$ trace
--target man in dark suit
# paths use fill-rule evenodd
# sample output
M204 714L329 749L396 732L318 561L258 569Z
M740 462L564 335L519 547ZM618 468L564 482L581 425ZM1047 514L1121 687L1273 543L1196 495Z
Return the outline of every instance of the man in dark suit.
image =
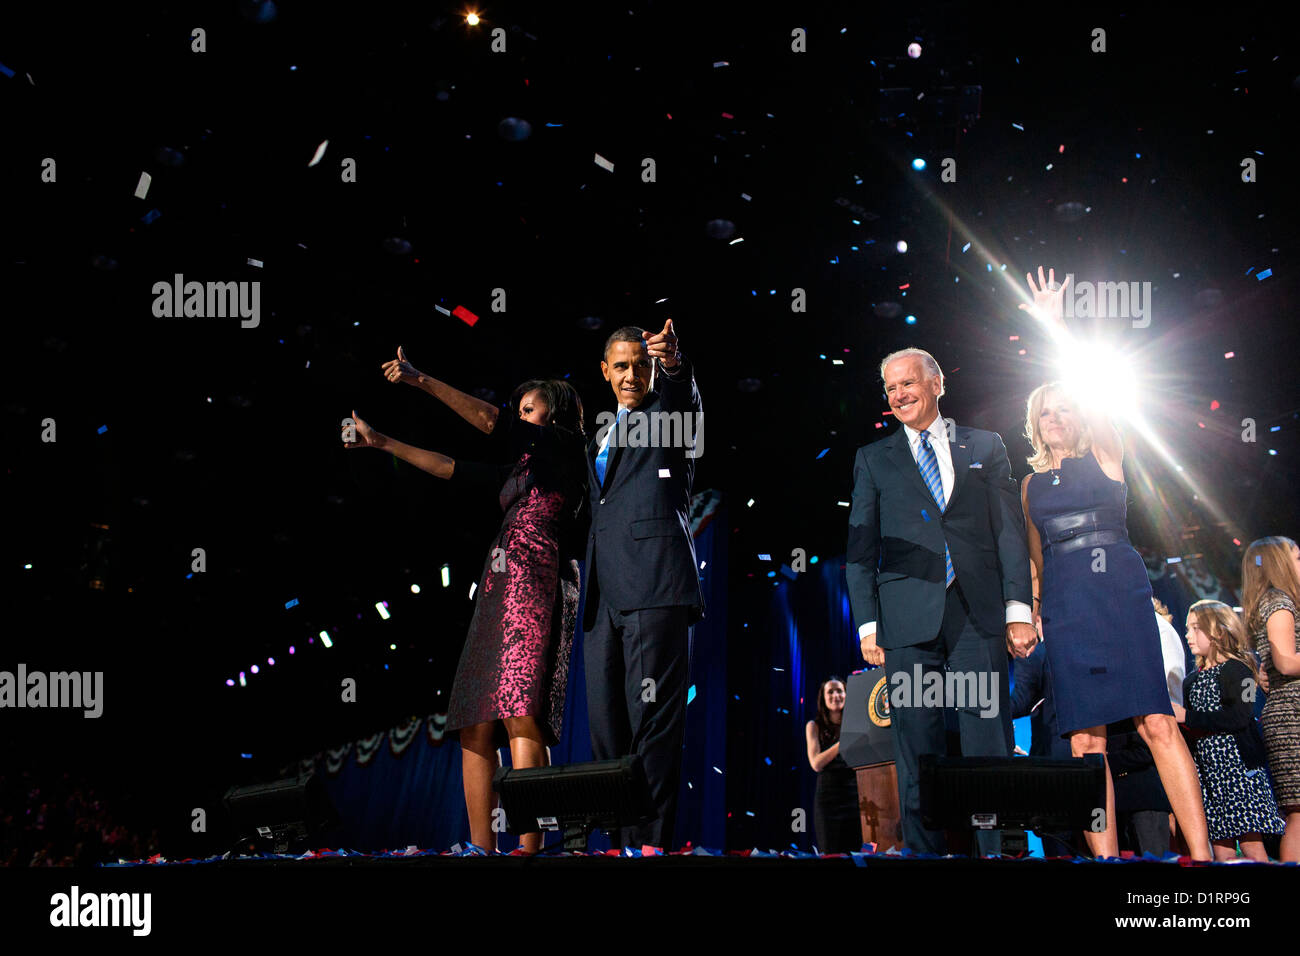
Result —
M951 427L939 416L938 399L944 392L942 372L931 354L919 349L905 349L887 356L880 366L886 397L902 429L857 452L847 551L847 582L864 660L885 667L890 681L891 718L905 846L917 852L945 854L944 833L922 826L918 773L920 755L945 752L944 705L957 707L963 756L1009 756L1013 747L1007 675L1007 651L1023 658L1038 641L1032 621L1030 568L1019 496L1001 437L990 431ZM979 834L982 853L997 852L998 834ZM946 690L942 701L923 694L917 680L928 688L936 682ZM985 707L968 699L971 686L991 695Z
M692 626L704 616L704 602L690 529L689 510L696 459L702 451L702 405L690 361L680 353L671 318L657 335L635 327L620 328L607 339L601 369L619 405L619 414L601 413L596 437L588 447L591 519L585 566L584 656L592 748L596 760L613 759L633 753L641 755L657 814L651 823L609 834L615 846L677 848L673 843L689 674Z

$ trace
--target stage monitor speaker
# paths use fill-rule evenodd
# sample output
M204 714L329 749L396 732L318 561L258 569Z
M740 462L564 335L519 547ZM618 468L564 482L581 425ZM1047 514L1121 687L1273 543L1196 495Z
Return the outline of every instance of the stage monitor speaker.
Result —
M1106 769L1101 753L1070 759L1038 757L950 757L927 754L919 758L919 779L922 822L927 828L980 829L1021 827L1037 831L1091 830L1098 824L1105 826Z
M847 683L840 735L840 755L850 767L861 767L893 761L894 757L888 700L886 674L882 666L849 675Z
M586 848L587 836L593 829L609 829L640 824L654 818L656 813L640 756L630 755L619 759L528 769L499 768L494 775L493 788L500 794L509 832L521 833L562 830L565 836L564 849L581 850Z
M238 845L250 841L263 844L279 854L305 843L309 837L340 824L338 814L321 781L313 771L271 782L230 788L224 795L223 804L233 820Z

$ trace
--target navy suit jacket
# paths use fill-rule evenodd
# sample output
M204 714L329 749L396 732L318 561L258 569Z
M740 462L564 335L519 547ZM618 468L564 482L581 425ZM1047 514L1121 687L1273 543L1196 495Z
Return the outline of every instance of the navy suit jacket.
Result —
M956 578L969 604L973 626L989 638L1005 634L1006 600L1032 602L1029 561L1019 489L1011 474L1004 444L997 433L959 426L949 435L954 477L948 508L941 513L921 475L901 424L894 434L858 450L854 468L854 488L848 535L846 575L856 629L875 620L878 647L892 649L928 642L939 634L946 603L945 541L950 552Z
M704 602L690 528L689 515L696 456L703 448L701 423L702 404L689 359L683 356L672 374L658 367L656 386L619 428L612 428L604 485L597 480L595 461L603 434L600 430L587 449L591 517L586 554L585 630L594 626L598 595L619 611L670 606L687 606L692 625L704 616ZM668 434L672 441L663 440L672 421L654 414L679 412L682 432ZM689 446L698 438L697 453ZM684 413L689 413L689 434Z

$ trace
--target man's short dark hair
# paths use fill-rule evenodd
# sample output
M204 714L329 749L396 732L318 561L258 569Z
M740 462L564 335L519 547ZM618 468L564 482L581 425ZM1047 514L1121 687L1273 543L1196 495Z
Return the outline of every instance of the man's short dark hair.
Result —
M606 341L602 357L606 361L611 347L616 342L631 342L644 343L642 328L634 326L624 326L613 332Z

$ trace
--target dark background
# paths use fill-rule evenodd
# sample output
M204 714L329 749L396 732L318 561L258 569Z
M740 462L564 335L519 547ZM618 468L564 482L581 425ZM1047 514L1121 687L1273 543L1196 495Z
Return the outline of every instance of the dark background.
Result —
M29 5L0 31L0 108L6 520L0 576L8 609L0 669L106 671L106 716L3 711L4 765L76 770L120 789L141 821L156 826L155 806L208 802L228 784L270 774L283 762L443 708L472 607L467 595L500 514L492 500L457 500L444 483L378 452L342 449L338 424L353 409L384 433L458 457L482 450L481 437L434 400L380 375L399 343L420 370L498 402L526 377L569 376L593 417L614 403L598 367L604 337L625 323L658 331L669 315L695 364L708 422L694 489L720 488L728 502L734 807L764 785L758 766L772 745L745 735L768 700L769 642L746 631L784 579L767 575L797 547L828 559L843 553L855 449L892 431L876 369L883 354L912 343L935 353L949 378L942 414L1004 435L1015 475L1025 474L1024 397L1054 373L1050 345L1016 306L1026 270L1042 265L1097 281L1152 282L1151 327L1110 319L1075 326L1131 354L1141 370L1137 407L1172 455L1130 442L1130 530L1154 557L1199 555L1227 583L1238 576L1241 544L1296 530L1296 185L1292 167L1300 67L1274 16L1097 7L1059 14L966 4L875 5L493 4L471 29L459 5L288 3L261 24L255 4ZM152 285L180 272L190 281L261 281L261 322L154 318ZM512 143L497 132L504 117L527 119L532 136ZM237 689L224 682L271 655L278 663ZM355 706L338 702L342 676L365 688ZM711 220L733 221L738 244L710 235ZM778 748L802 761L800 726ZM957 159L957 183L939 182L942 157ZM193 548L206 549L207 572L188 576ZM1259 182L1241 183L1240 160L1256 158ZM491 53L488 30L505 28L507 52ZM1108 52L1089 52L1093 27L1106 29ZM207 53L190 52L193 27L207 29ZM141 170L154 177L146 200L132 197ZM357 182L340 182L341 158L356 159ZM792 28L807 29L807 53L791 52ZM1258 442L1240 440L1244 417L1257 420ZM473 328L433 307L476 312ZM792 289L806 290L807 312L791 312ZM57 182L41 182L44 158L57 160ZM641 181L642 158L655 159L657 181ZM40 441L44 419L56 421L57 443ZM491 311L494 288L506 289L506 312Z

